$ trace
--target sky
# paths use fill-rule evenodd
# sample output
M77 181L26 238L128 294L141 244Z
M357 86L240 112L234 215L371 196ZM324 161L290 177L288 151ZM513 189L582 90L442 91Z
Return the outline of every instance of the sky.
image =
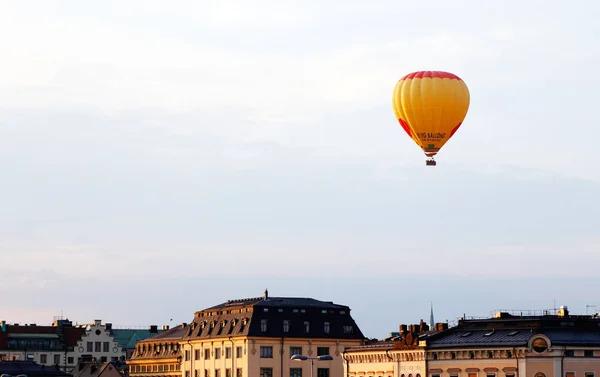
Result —
M538 310L566 305L575 313L600 310L597 293L600 240L600 153L593 147L600 136L597 119L600 77L594 73L600 63L600 2L502 1L282 0L278 1L106 0L101 2L5 0L0 3L0 288L3 301L0 317L8 322L47 324L61 314L79 324L101 319L118 327L189 323L195 311L232 299L261 296L268 287L270 296L309 297L348 305L365 336L382 339L401 325L427 320L432 303L436 321L453 323L461 316L487 316L497 309ZM423 153L401 128L392 111L391 94L397 79L415 70L445 70L459 75L469 87L472 102L462 127L438 154L436 168L425 167Z

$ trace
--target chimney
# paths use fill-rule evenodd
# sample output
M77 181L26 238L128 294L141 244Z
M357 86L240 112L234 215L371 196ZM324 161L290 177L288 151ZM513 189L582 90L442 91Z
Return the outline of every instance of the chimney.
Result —
M6 322L7 321L3 320L1 322L1 330L2 332L6 332Z
M419 332L424 332L429 330L429 328L427 324L421 318L419 325Z
M264 294L264 300L268 300L268 291L269 290L265 289Z
M560 308L558 312L558 316L563 317L567 317L569 314L568 307L566 306L560 306Z
M158 332L157 328L158 329L157 325L150 325L149 329L150 333L156 333Z
M164 330L162 331L166 331L169 330L169 325L163 325L162 329Z
M97 326L99 326L103 323L101 323L102 321L98 319L97 318L94 322L96 323L93 323Z
M403 324L402 323L399 327L399 330L400 334L403 334L407 332L407 325Z
M185 322L181 324L181 327L184 328L187 326L187 322L186 324Z
M443 331L448 329L448 324L446 323L436 323L435 326L436 331Z

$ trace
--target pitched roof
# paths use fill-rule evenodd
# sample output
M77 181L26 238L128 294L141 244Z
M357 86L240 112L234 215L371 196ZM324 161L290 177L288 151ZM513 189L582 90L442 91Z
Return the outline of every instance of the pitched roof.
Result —
M124 349L133 349L138 342L147 338L154 336L158 333L161 333L165 330L157 330L157 333L154 333L149 330L145 329L111 329L115 340Z
M555 330L549 330L543 331L543 334L547 336L553 344L580 346L589 345L600 346L600 328L596 331L584 330L563 330L557 329Z
M348 306L335 304L330 301L322 301L311 298L297 297L257 297L255 298L247 298L227 301L224 303L202 310L203 311L210 311L220 309L230 309L234 307L248 306L269 307L285 307L308 308L348 309Z
M526 345L532 334L529 329L498 329L500 330L484 329L477 330L471 329L450 331L437 338L433 337L428 343L429 348L437 348L459 346L493 346L497 345L506 346L515 346Z
M108 377L121 377L121 374L116 366L111 362L105 362L101 364L89 363L80 363L73 371L73 377L101 377L99 376Z
M142 342L152 342L162 340L176 340L182 338L187 329L187 324L181 324L168 329L161 332L153 336L144 339Z
M182 339L201 338L226 338L230 336L269 337L347 339L364 339L364 336L352 317L348 306L335 304L329 301L322 301L310 298L286 297L269 297L265 291L265 297L249 298L229 301L197 312L194 319ZM308 331L305 330L308 323Z

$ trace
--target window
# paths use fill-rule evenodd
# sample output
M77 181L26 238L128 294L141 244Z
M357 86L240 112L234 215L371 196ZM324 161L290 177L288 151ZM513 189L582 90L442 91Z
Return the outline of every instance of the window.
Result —
M109 344L110 346L109 342L103 342L103 352L109 352Z
M440 377L442 376L438 373L435 373L431 374L431 377Z
M190 360L190 352L189 350L185 350L185 358L186 362L188 360Z
M487 373L486 376L489 377L496 377L495 373Z
M468 377L477 377L477 373L475 372L468 372Z
M592 350L584 350L584 357L594 357L594 351Z
M273 377L273 369L271 368L260 368L260 377Z
M346 334L351 334L355 331L353 331L353 326L343 326L343 332Z
M232 377L232 371L229 367L227 370L226 368L226 376L224 377Z
M59 354L55 354L54 357L54 364L56 365L60 364L60 356Z
M585 377L594 377L594 372L586 372L584 373Z
M204 358L205 360L209 360L210 358L210 349L206 348L204 351Z
M185 371L185 377L190 377L190 371Z
M40 357L40 364L47 364L47 355L45 354L41 354Z
M210 377L210 371L207 369L205 369L205 371L204 376L206 377Z
M231 347L226 347L225 350L225 357L226 359L230 359L231 357Z
M285 332L289 332L290 325L290 321L288 320L284 320L283 323L283 331Z
M263 358L272 358L273 356L273 347L271 346L261 346L260 349L260 357Z
M297 347L293 346L295 347L290 347L290 356L295 355L301 355L302 353L302 347Z
M302 377L302 369L300 368L290 368L290 377Z
M101 352L102 348L102 342L95 342L95 352Z
M221 369L216 369L215 372L215 377L221 377L220 370Z
M575 377L575 372L566 372L565 375L565 377Z
M317 377L330 377L330 372L329 368L318 368L317 371Z
M74 357L68 357L68 364L70 365L74 364ZM117 359L116 357L113 359ZM118 360L113 360L116 361Z
M308 321L305 321L304 324L304 332L307 333L308 333L310 329L310 325Z
M329 347L317 347L317 356L329 355Z
M266 332L267 330L267 321L266 319L262 319L261 322L261 330L262 332Z
M220 359L221 357L221 348L215 348L215 359Z
M243 372L242 368L237 368L236 373L236 377L241 377L243 376Z
M328 322L324 322L324 332L327 334L329 334L330 330L330 323Z
M574 357L574 350L565 350L565 356L568 357Z
M236 349L236 358L242 358L243 356L243 348L240 346L239 345Z
M87 352L93 352L93 342L88 342L86 343L87 347Z

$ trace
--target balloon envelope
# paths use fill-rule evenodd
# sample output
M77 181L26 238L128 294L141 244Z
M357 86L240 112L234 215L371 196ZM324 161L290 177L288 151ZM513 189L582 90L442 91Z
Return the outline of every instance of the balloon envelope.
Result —
M470 95L467 87L463 80L454 74L442 71L417 71L402 77L397 83L393 92L393 110L400 124L405 131L425 153L429 157L434 156L455 133L461 125L465 118L470 104Z

